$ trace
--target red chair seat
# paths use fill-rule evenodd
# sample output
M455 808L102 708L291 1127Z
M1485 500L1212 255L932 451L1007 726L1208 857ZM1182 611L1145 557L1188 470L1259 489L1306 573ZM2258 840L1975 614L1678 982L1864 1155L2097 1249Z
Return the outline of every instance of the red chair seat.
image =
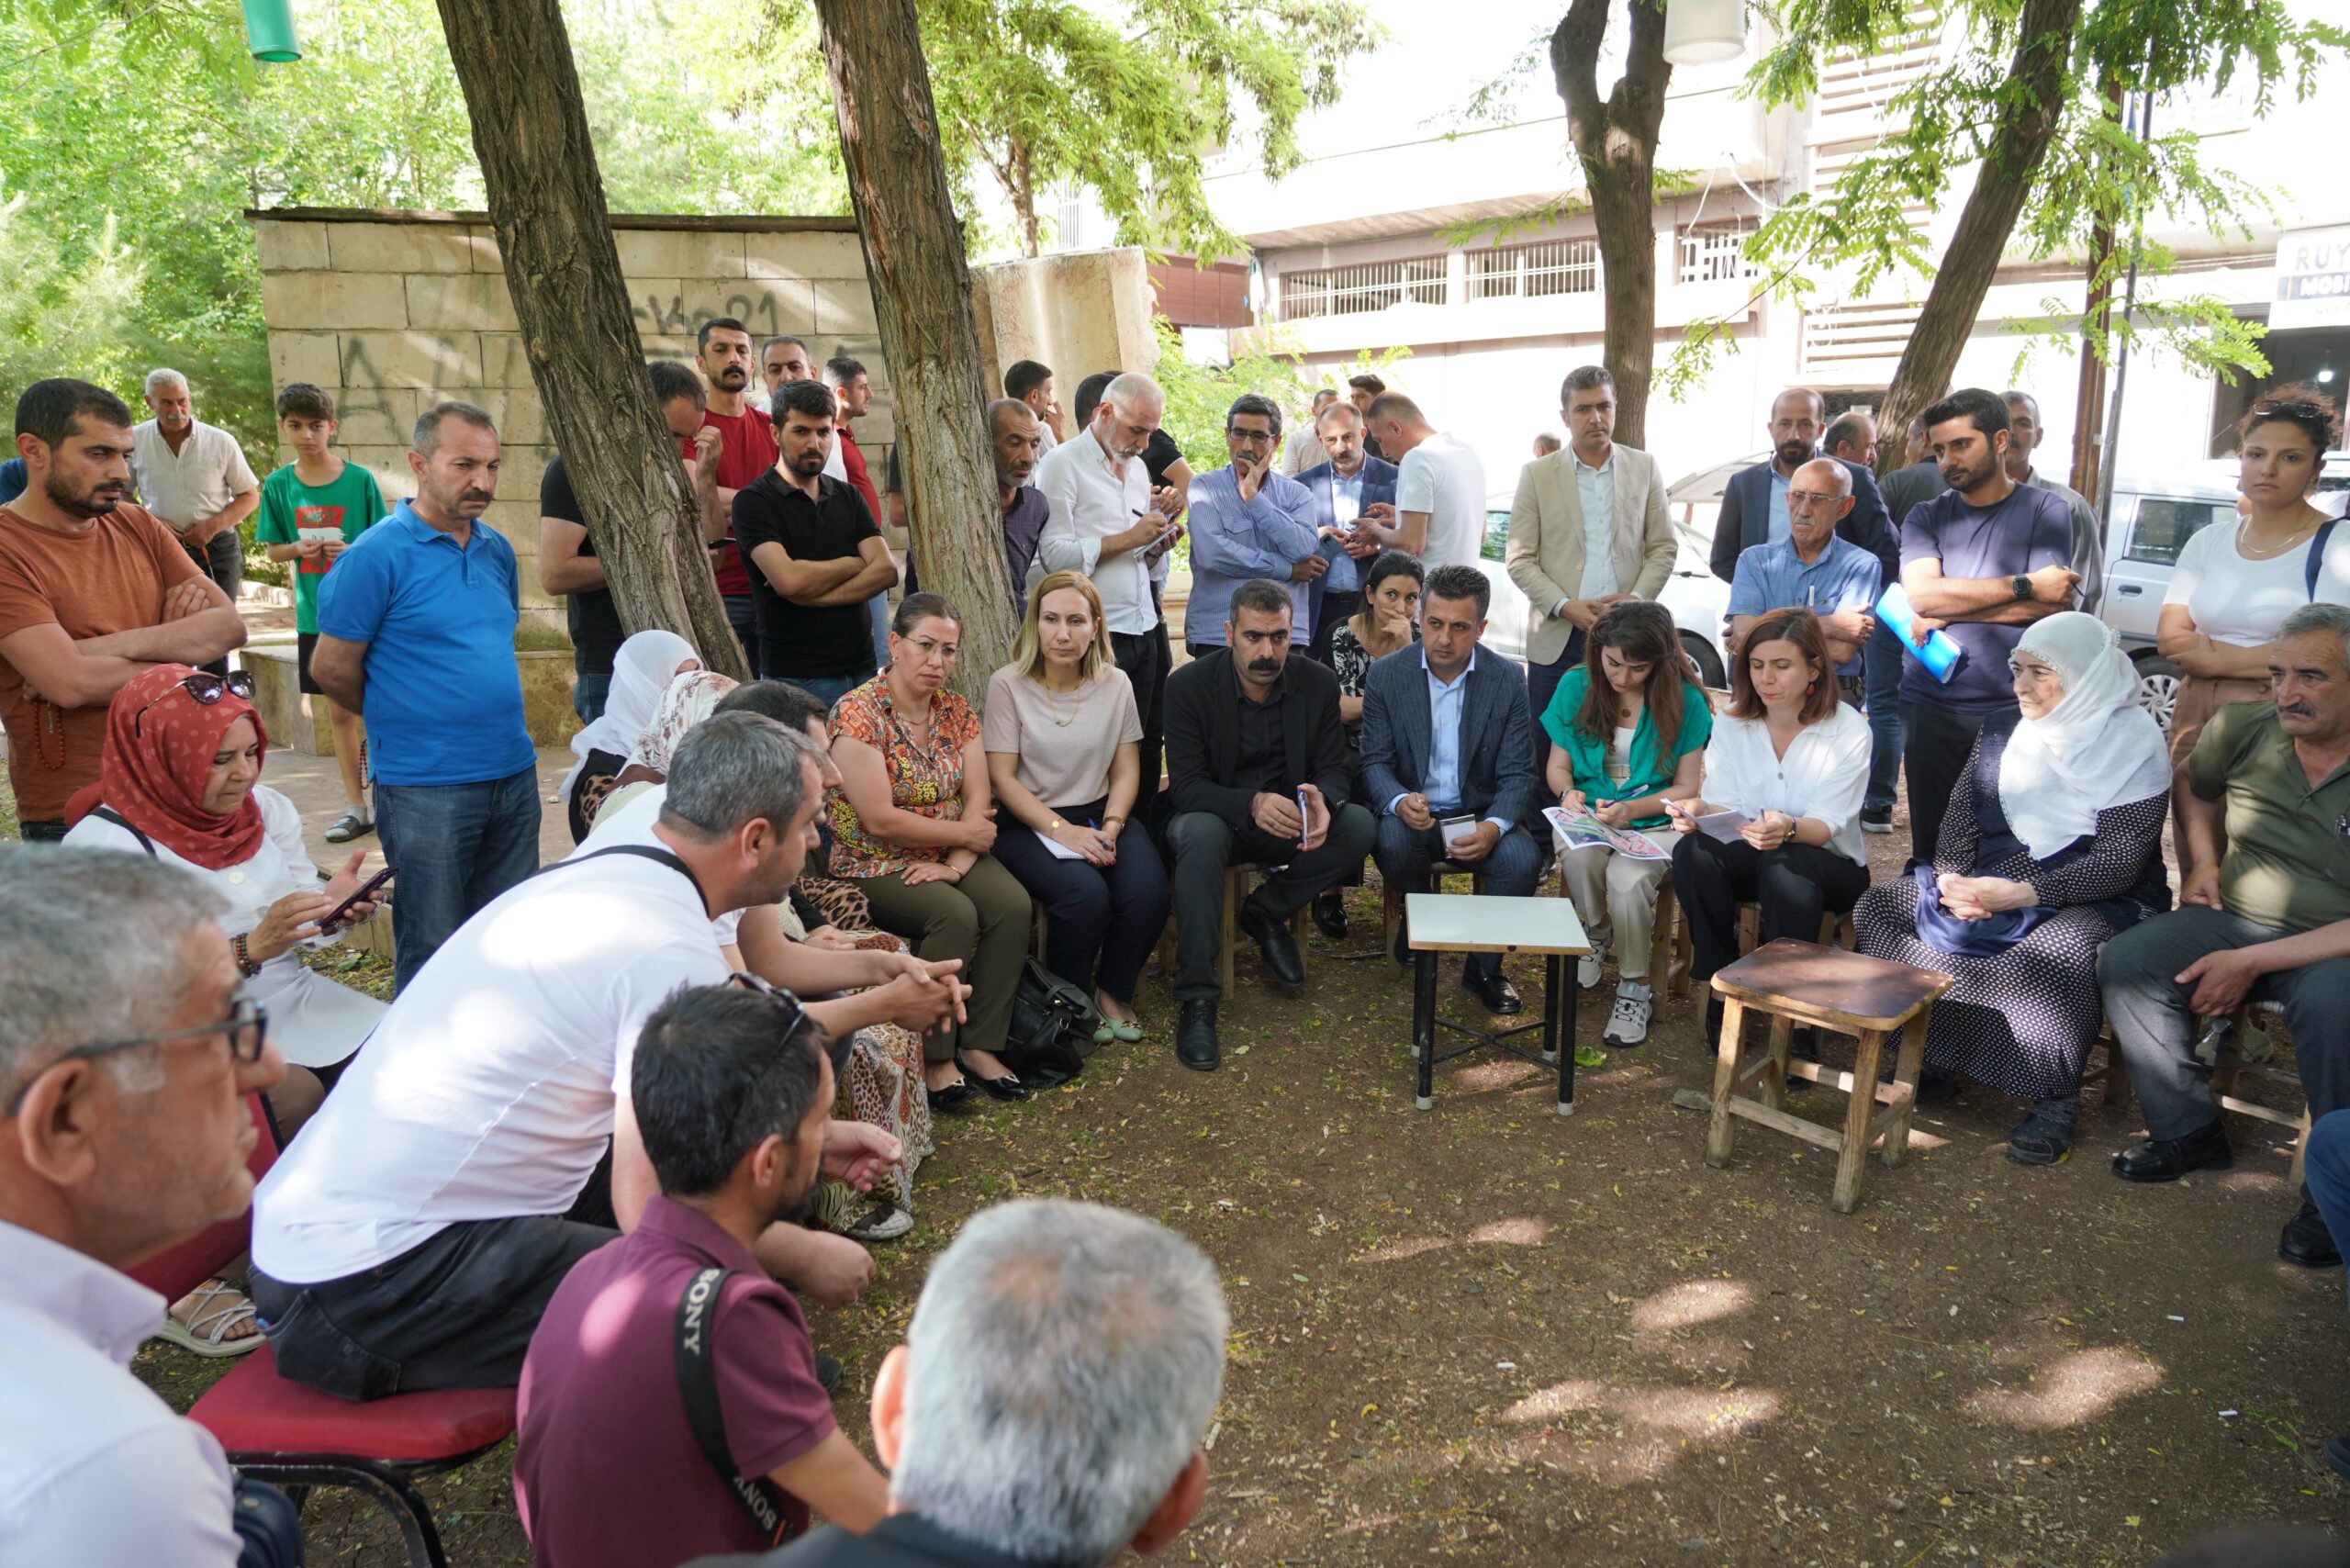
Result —
M517 1422L515 1388L445 1390L401 1394L355 1405L277 1376L270 1346L242 1356L235 1367L198 1399L189 1417L214 1435L231 1456L278 1453L336 1455L405 1463L446 1460L491 1446L513 1432Z

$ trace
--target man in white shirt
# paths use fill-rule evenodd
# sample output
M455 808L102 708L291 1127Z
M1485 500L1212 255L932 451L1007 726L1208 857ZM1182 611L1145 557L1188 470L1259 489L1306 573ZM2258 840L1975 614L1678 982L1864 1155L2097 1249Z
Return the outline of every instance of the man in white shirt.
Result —
M1583 365L1569 373L1561 386L1561 414L1571 442L1564 450L1530 461L1522 470L1511 511L1505 557L1507 572L1529 602L1526 646L1529 706L1537 729L1561 678L1583 658L1584 635L1610 603L1631 598L1654 599L1669 580L1676 553L1661 470L1650 454L1614 443L1615 382L1603 365ZM1538 739L1538 756L1547 756L1548 740Z
M353 1401L426 1388L512 1384L545 1304L573 1262L633 1225L655 1182L636 1135L627 1093L632 1053L642 1022L679 987L726 983L730 969L711 930L713 918L780 900L800 874L823 796L820 756L810 739L757 714L735 712L705 721L677 749L663 810L642 841L553 867L486 906L437 951L393 1006L329 1100L269 1173L255 1199L251 1284L282 1374ZM821 1302L843 1306L863 1288L870 1262L852 1242L779 1224L762 1238L760 1261ZM827 1170L856 1178L897 1158L895 1140L866 1124L839 1124L827 1142Z
M185 870L113 851L0 846L0 1562L99 1568L230 1568L241 1556L230 1477L218 1441L173 1410L127 1370L137 1347L163 1322L164 1298L120 1272L244 1211L253 1190L247 1164L258 1133L244 1097L274 1086L285 1067L258 1019L231 1021L239 976L210 892Z
M1109 382L1082 432L1043 454L1033 479L1050 507L1031 571L1032 581L1061 569L1085 572L1095 583L1116 663L1132 685L1143 730L1140 756L1144 813L1156 811L1164 734L1164 694L1172 661L1151 583L1152 569L1184 531L1155 504L1143 455L1165 412L1165 392L1150 376L1126 372Z
M133 428L133 476L144 506L176 532L191 556L234 601L241 581L241 546L237 525L258 508L260 483L231 434L194 418L189 383L177 370L158 367L145 377L145 400L154 417Z
M1396 520L1392 527L1369 522L1360 527L1380 543L1415 555L1430 570L1444 565L1474 565L1480 558L1485 524L1485 484L1482 462L1473 449L1451 434L1434 431L1412 398L1388 391L1372 399L1364 420L1382 456L1398 465Z

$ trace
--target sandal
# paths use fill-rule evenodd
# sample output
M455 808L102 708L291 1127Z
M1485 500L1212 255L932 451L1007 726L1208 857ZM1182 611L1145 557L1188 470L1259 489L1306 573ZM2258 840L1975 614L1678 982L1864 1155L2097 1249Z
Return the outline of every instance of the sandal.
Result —
M258 1330L256 1307L243 1292L216 1277L185 1298L189 1305L185 1323L168 1313L156 1336L202 1357L219 1358L246 1354L263 1344L263 1337ZM227 1337L234 1328L252 1324L256 1331L232 1338Z

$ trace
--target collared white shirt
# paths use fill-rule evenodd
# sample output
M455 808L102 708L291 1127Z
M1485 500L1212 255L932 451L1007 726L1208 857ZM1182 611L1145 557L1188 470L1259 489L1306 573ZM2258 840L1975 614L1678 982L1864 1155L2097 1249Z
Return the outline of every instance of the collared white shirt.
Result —
M1620 587L1612 554L1615 446L1611 443L1606 459L1595 468L1587 465L1570 449L1577 488L1584 546L1584 554L1577 597L1587 599L1617 591Z
M1768 809L1822 821L1831 831L1827 847L1865 868L1868 864L1859 820L1873 746L1873 733L1861 711L1839 700L1827 718L1799 731L1783 758L1774 753L1765 721L1718 716L1707 748L1703 796L1707 802L1755 816Z
M164 1298L94 1258L0 1220L0 1431L9 1435L0 1445L0 1562L97 1568L233 1568L240 1555L229 1473L218 1440L172 1409L127 1369L138 1347L163 1322Z
M1040 535L1034 575L1039 577L1058 570L1079 570L1091 577L1102 601L1106 630L1128 635L1149 633L1160 620L1151 591L1151 568L1142 550L1102 559L1102 540L1129 529L1152 505L1147 470L1140 454L1125 460L1123 478L1113 471L1111 457L1091 426L1083 435L1060 443L1040 460L1033 482L1047 498L1051 513Z
M232 435L197 420L175 454L155 420L134 426L131 464L140 496L149 510L179 530L223 510L235 496L260 485Z

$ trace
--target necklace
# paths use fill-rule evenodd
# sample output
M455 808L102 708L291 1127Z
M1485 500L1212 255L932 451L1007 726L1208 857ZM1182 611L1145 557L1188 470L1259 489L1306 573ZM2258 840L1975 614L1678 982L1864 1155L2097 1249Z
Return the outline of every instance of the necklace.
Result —
M2249 538L2253 524L2248 521L2240 531L2237 541L2237 549L2240 555L2251 560L2266 560L2286 554L2312 535L2324 520L2322 514L2298 529L2282 542L2275 544L2255 544Z
M1062 694L1057 692L1046 683L1040 678L1038 685L1045 694L1046 712L1057 727L1064 729L1070 727L1081 711L1084 704L1082 682L1069 694L1073 699L1064 717L1058 700Z

